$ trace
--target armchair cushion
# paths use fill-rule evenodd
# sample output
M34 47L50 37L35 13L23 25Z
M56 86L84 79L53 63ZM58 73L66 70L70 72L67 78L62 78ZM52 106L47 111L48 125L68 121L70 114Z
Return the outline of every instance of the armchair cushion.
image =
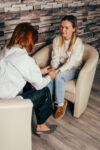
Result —
M66 90L65 95L66 99L70 99L72 103L73 102L74 104L75 97L76 85L76 81L77 79L73 80L71 80L66 82Z

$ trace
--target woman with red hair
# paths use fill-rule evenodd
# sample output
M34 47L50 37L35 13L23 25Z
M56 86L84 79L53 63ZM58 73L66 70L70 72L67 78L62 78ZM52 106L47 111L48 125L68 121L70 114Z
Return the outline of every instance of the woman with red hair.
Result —
M2 52L0 56L0 97L1 99L10 98L16 98L14 97L21 98L29 98L33 102L37 120L37 125L35 133L38 135L51 133L56 129L56 125L48 126L46 125L46 121L52 113L53 112L52 107L51 98L49 90L46 86L51 80L51 79L55 78L57 72L53 71L49 72L46 76L45 73L48 69L50 67L47 67L41 70L40 69L35 62L34 59L29 56L30 53L31 55L34 51L34 44L37 42L38 38L38 31L29 23L21 23L16 26L16 27L8 44ZM27 89L26 91L23 90L27 82L31 84L32 85L31 89Z

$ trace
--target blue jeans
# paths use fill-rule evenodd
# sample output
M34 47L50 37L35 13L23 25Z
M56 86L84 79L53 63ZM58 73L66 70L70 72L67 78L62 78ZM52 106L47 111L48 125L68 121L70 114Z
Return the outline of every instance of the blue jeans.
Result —
M47 85L50 90L51 96L54 94L55 98L55 103L57 104L65 102L64 101L65 87L65 82L73 79L77 78L80 71L80 69L71 69L73 70L69 70L62 72L58 73L58 74L55 79L51 80L51 82Z
M21 96L25 99L29 99L27 98L31 99L31 100L34 105L33 104L33 109L35 112L37 120L37 124L41 124L45 123L48 118L52 115L53 111L51 100L51 97L49 89L46 87L40 90L37 90L31 87L33 86L29 83L27 83L24 88L23 91L23 93L19 95ZM32 118L33 120L33 115ZM32 123L33 125L33 122Z

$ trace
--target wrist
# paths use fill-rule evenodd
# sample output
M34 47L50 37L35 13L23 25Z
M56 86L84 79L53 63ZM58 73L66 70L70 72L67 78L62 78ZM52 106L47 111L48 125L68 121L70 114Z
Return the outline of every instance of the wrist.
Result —
M59 68L57 71L59 72L57 73L61 72Z

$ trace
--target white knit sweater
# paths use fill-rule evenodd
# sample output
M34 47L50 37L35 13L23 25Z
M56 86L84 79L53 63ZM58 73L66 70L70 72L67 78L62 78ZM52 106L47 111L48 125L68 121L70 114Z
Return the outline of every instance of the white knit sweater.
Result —
M82 60L84 49L84 44L83 44L81 39L78 36L75 43L71 51L72 52L68 52L67 50L69 45L70 40L64 40L64 43L62 47L60 48L58 47L59 43L59 36L56 36L53 41L53 45L52 56L51 65L56 68L58 68L60 64L64 64L59 68L61 72L62 72L66 70L75 69L80 68L82 64Z

